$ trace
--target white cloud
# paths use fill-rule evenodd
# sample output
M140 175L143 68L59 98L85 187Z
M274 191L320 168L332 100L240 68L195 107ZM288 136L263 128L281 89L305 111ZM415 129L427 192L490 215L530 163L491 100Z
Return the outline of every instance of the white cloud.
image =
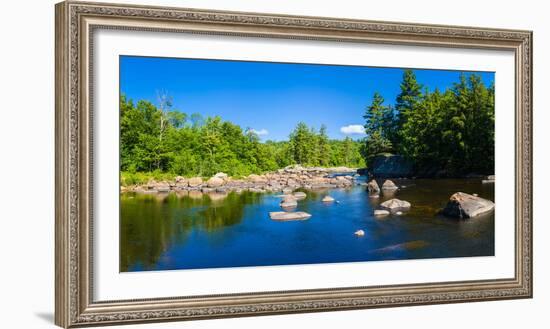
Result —
M347 135L358 134L363 135L365 134L365 130L363 126L361 125L348 125L340 128L340 132Z
M252 132L259 136L265 136L269 134L268 130L264 129L257 130L255 129L251 129L251 133Z

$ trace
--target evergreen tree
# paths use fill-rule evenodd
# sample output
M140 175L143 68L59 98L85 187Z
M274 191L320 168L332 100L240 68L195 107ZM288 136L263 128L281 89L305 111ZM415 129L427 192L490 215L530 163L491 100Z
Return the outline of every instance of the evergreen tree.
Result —
M422 86L417 82L415 72L410 69L404 70L402 81L400 85L400 93L397 95L395 108L397 115L397 121L395 131L396 133L388 137L397 150L401 151L401 144L403 137L401 130L415 109L415 108L420 101L422 96Z
M366 144L363 149L365 153L365 158L367 162L373 158L376 154L384 152L392 152L392 144L389 138L393 133L395 125L395 121L392 107L383 105L384 99L378 92L374 93L372 102L370 106L368 106L363 117L366 121L364 126L367 136L364 141Z

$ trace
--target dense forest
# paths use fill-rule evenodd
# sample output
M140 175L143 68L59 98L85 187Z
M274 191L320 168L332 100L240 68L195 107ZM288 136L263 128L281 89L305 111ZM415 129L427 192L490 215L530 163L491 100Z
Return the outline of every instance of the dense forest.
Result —
M188 114L172 109L170 98L160 95L158 107L147 101L142 100L135 104L124 96L120 98L121 120L121 170L125 172L158 172L189 176L210 176L218 172L224 172L231 176L240 176L271 171L296 163L309 166L339 166L362 167L366 164L360 150L363 144L350 138L339 140L329 139L325 125L316 130L302 122L298 123L289 136L288 141L271 141L261 142L259 136L250 128L243 129L239 126L218 117L203 118L200 114Z
M413 70L405 70L395 105L385 105L385 101L379 93L375 93L371 104L366 107L364 118L366 137L360 140L354 140L348 137L342 140L330 139L327 134L327 127L323 125L317 129L299 121L286 141L261 141L253 129L241 127L217 116L205 118L196 113L190 114L174 109L170 98L165 94L159 94L157 107L149 101L141 100L136 103L122 95L120 99L121 123L121 171L129 173L164 173L187 176L210 176L218 172L224 172L233 177L276 170L291 164L301 164L305 166L336 166L363 167L376 155L382 153L398 153L412 161L416 168L431 168L443 170L453 175L469 173L494 173L494 86L485 86L479 75L461 75L459 80L450 89L431 91L418 83Z
M450 88L444 91L437 90L431 91L418 83L413 70L406 70L394 105L384 105L384 98L378 93L374 94L372 103L367 107L364 117L366 134L364 153L367 162L378 154L387 152L403 155L412 162L417 170L443 171L449 176L458 176L471 173L486 174L494 174L494 85L485 86L479 75L473 74L467 75L461 74L460 79Z

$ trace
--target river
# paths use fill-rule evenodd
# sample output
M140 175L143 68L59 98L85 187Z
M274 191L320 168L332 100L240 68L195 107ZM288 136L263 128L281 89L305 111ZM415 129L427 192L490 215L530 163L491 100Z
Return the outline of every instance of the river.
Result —
M481 197L494 201L494 184L481 184L480 179L426 179L404 180L396 179L395 184L403 187L393 194L381 194L379 199L369 198L365 186L354 186L350 188L312 191L302 190L308 194L306 199L298 201L297 211L304 211L313 215L308 220L279 222L270 220L269 211L280 211L278 194L248 192L210 195L193 192L147 194L121 193L120 254L120 272L137 271L231 267L393 260L451 257L494 256L494 213L467 220L455 220L438 215L438 210L444 207L450 195L458 191L477 194ZM377 218L372 215L379 203L394 197L412 203L411 209L403 214ZM339 202L326 204L320 201L327 194ZM353 235L356 230L364 230L365 236Z

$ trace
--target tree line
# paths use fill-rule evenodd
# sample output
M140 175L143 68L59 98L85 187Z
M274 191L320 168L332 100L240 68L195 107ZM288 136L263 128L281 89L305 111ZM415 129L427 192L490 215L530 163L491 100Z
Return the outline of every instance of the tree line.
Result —
M151 172L190 176L210 176L218 172L224 172L232 176L240 176L271 171L293 164L328 167L333 166L363 167L377 155L383 153L400 154L412 162L418 171L443 172L448 175L461 175L471 173L494 174L494 85L486 86L477 74L461 75L458 81L444 91L436 89L432 91L420 84L412 70L405 70L398 94L394 104L387 104L378 92L374 93L372 103L367 106L363 117L366 137L360 140L354 140L348 137L342 140L329 139L326 126L322 125L318 130L299 121L286 141L270 141L262 142L253 129L241 127L218 116L205 118L196 113L188 114L174 109L171 99L164 93L158 95L158 105L142 99L136 103L122 95L120 101L121 171L130 173Z
M436 89L433 92L419 84L413 70L405 70L400 87L400 92L396 98L395 105L387 104L379 93L374 93L372 102L366 109L364 116L366 135L363 151L367 162L380 153L395 153L403 155L413 163L417 171L434 172L439 171L451 176L462 175L471 173L488 174L494 173L494 97L495 93L494 84L486 86L478 74L461 74L459 80L451 87L443 91Z
M240 176L271 171L293 164L300 164L306 166L336 166L363 167L365 163L361 150L363 146L362 141L356 141L348 137L343 140L329 139L326 126L322 125L319 130L300 122L291 133L287 141L270 141L262 142L253 129L243 128L231 122L222 120L219 116L203 118L199 113L189 114L174 109L170 98L162 93L158 98L158 106L142 99L136 103L122 95L120 99L120 127L121 171L131 173L148 172L165 173L188 176L210 176L218 172L224 172L231 176Z

